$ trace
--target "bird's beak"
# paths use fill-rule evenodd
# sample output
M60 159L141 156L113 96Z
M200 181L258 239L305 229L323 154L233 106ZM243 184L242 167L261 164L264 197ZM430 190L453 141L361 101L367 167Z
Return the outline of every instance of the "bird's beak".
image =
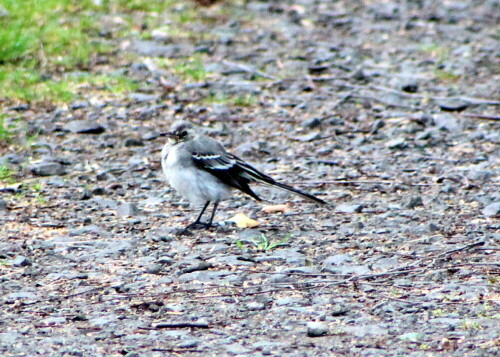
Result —
M178 142L179 140L179 136L172 132L166 132L159 135L162 137L167 137L169 143L173 144Z

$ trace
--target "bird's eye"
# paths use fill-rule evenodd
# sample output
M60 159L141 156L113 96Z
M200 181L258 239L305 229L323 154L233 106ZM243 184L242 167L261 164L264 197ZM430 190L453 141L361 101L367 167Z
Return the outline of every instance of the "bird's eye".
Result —
M182 131L180 135L180 137L185 137L187 135L187 131Z

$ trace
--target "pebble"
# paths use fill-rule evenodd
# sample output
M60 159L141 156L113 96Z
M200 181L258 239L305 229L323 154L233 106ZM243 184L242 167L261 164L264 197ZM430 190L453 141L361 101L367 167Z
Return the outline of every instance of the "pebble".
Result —
M318 337L326 335L329 331L328 327L325 323L317 322L311 322L307 323L307 336L310 337Z
M415 209L413 208L424 206L423 200L422 197L418 196L414 196L416 197L411 197L407 204L404 206L409 209Z
M18 255L14 259L10 260L10 265L16 267L21 267L30 266L32 265L32 261L26 257Z
M142 140L134 138L129 138L125 140L124 145L127 147L133 147L144 146L144 142Z
M335 207L338 212L347 213L359 213L363 211L364 206L360 204L341 204Z
M35 175L41 176L64 175L66 172L64 166L57 162L41 162L33 164L32 164L28 166L29 170Z
M154 102L159 99L158 95L147 94L143 93L131 93L128 98L138 103L149 102Z
M76 120L70 122L66 124L65 128L70 131L74 133L85 134L99 134L104 132L105 128L98 123L88 120Z
M129 202L125 202L118 206L117 211L118 216L127 217L135 216L141 214L141 210L133 203Z
M500 200L499 202L495 202L490 204L485 207L482 211L483 214L488 217L492 217L499 216L500 214Z
M385 146L390 149L403 149L407 147L408 145L405 138L404 137L400 137L386 142Z

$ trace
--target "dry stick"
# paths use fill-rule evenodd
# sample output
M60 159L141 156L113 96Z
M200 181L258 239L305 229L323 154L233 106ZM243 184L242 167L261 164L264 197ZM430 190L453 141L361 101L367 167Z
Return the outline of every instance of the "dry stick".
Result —
M462 114L462 113L458 115L469 118L474 118L486 120L496 121L500 121L500 116L481 115L477 114Z
M437 255L436 259L437 258L451 254L462 251L471 249L475 247L482 246L486 243L483 241L478 241L467 245L454 249L449 250L442 253L438 255Z
M245 72L258 75L262 77L274 80L276 79L275 77L258 70L251 69L251 68L245 65L225 60L221 62L228 66L236 67L237 68Z
M377 86L373 85L365 86L356 85L345 82L340 83L336 83L335 85L346 87L348 88L363 89L365 90L370 89L388 92L407 97L421 99L428 98L434 100L460 100L476 104L500 105L500 101L496 101L487 99L483 99L467 97L451 97L433 96L429 96L417 94L409 93L386 87L382 86Z

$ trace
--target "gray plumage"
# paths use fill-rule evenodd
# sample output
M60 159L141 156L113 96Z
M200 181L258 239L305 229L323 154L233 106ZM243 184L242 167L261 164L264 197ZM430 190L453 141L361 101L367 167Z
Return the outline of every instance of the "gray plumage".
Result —
M198 218L190 227L197 225L211 226L216 209L219 202L230 197L232 188L236 188L258 200L262 200L250 189L249 184L255 182L283 189L300 195L310 200L320 203L325 204L326 202L314 196L284 184L277 182L269 176L262 173L234 155L227 152L221 143L204 135L188 122L181 121L174 124L169 132L163 135L168 137L168 141L162 151L162 168L168 182L177 192L181 196L194 205L205 204ZM211 202L215 204L210 221L203 225L200 221L205 210Z

